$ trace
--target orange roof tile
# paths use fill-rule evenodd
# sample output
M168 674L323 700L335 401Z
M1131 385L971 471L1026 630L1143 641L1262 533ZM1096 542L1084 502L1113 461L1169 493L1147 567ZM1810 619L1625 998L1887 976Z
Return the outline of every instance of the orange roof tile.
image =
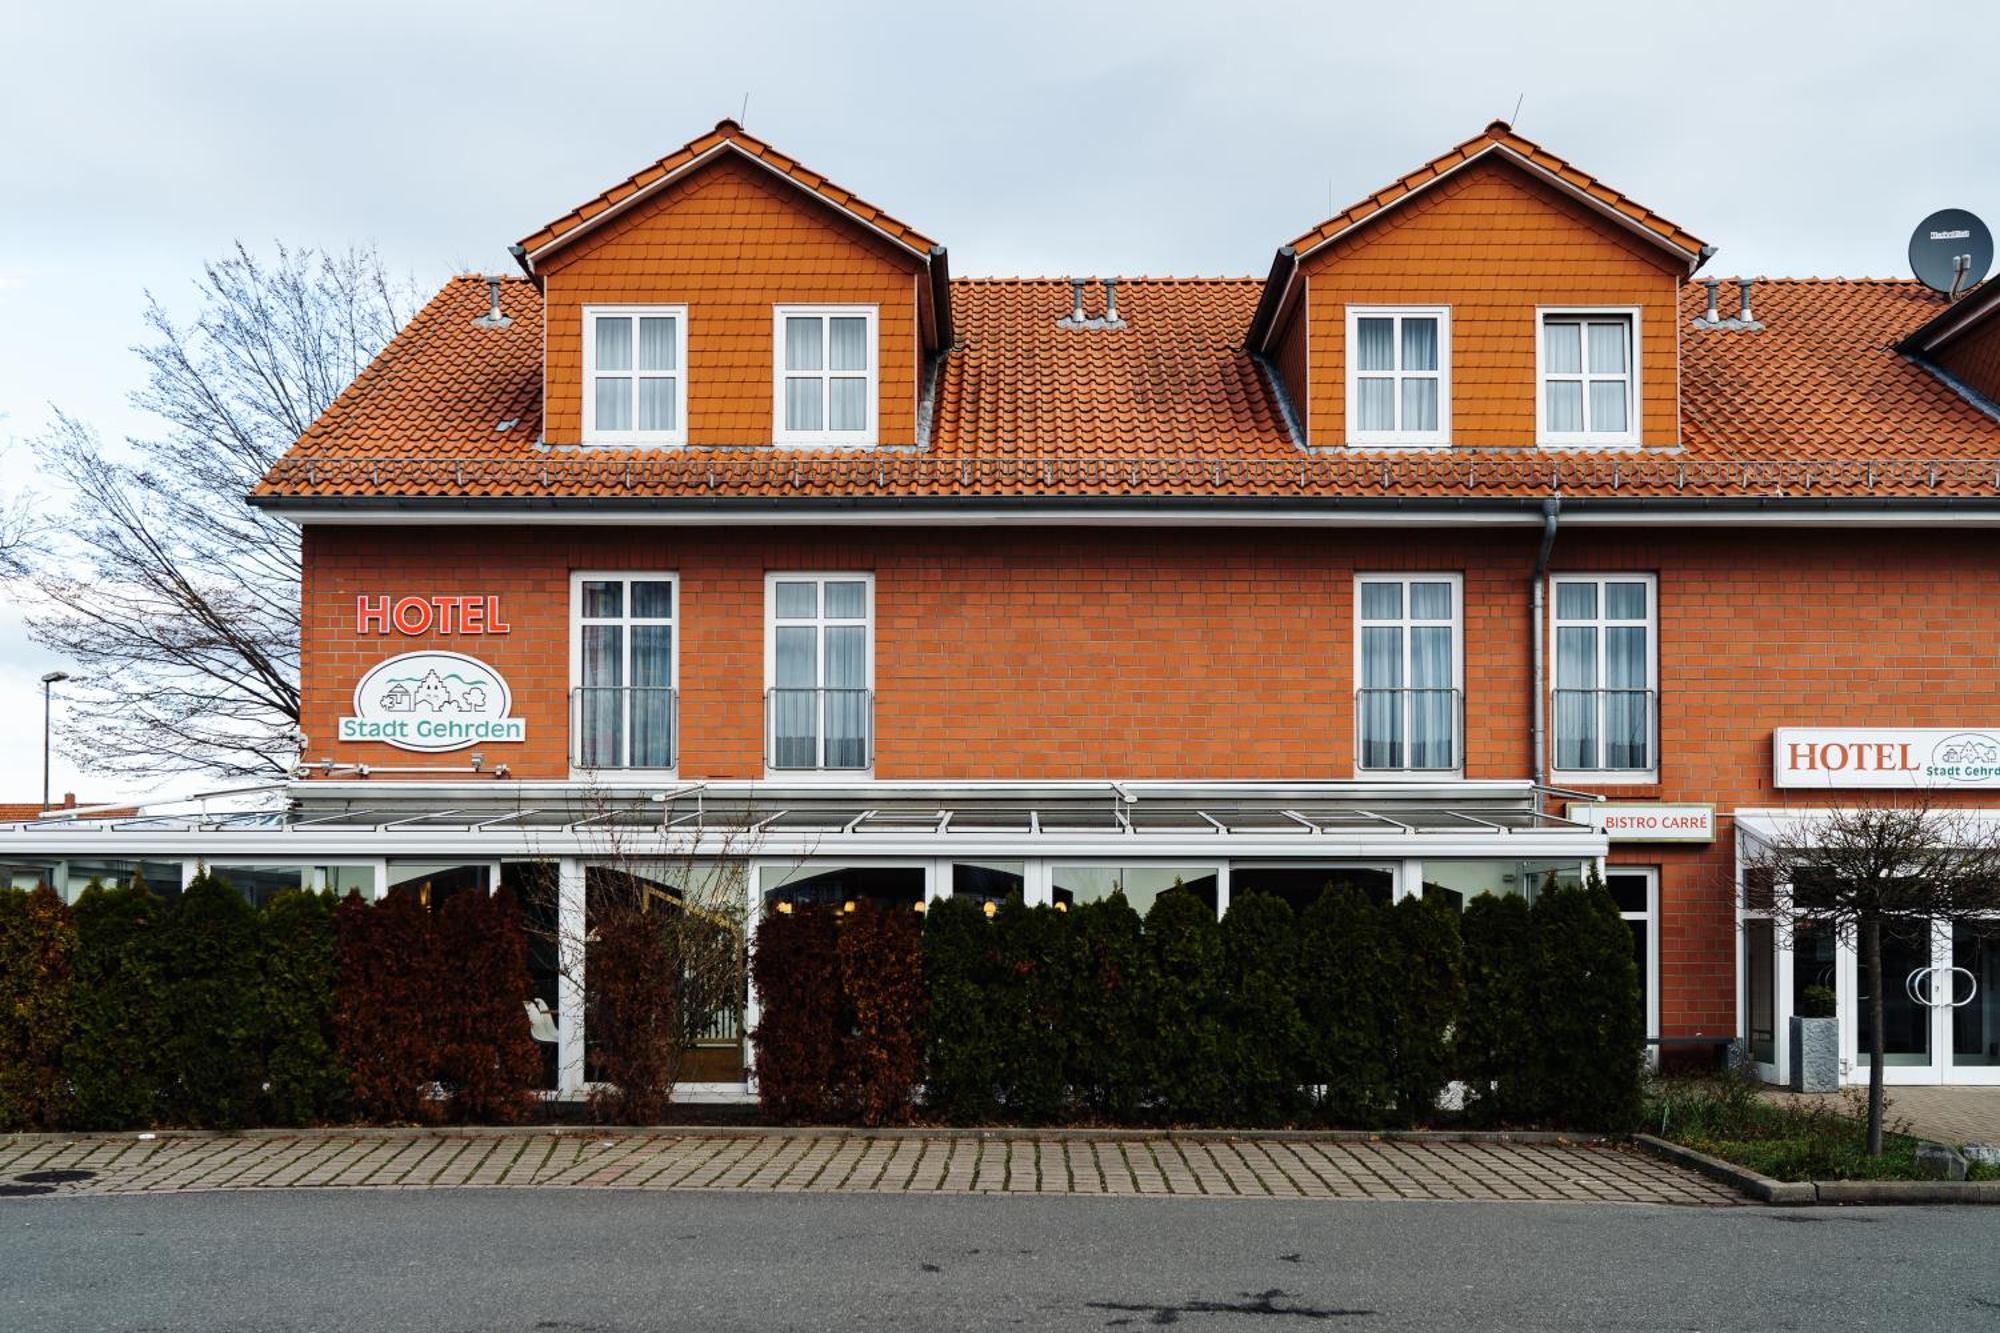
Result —
M463 498L864 498L874 496L1495 496L1551 493L1622 495L2000 495L2000 424L1894 346L1938 310L1938 298L1913 280L1760 280L1754 290L1762 331L1683 327L1683 449L1664 453L1581 454L1523 450L1309 455L1292 443L1269 378L1239 347L1240 333L1262 285L1254 279L1133 279L1118 287L1125 330L1060 328L1070 290L1057 280L956 280L961 338L939 369L927 449L802 452L749 444L733 449L603 451L544 448L540 443L540 294L524 279L501 284L507 328L476 327L489 302L483 279L452 280L264 479L258 498L353 496ZM1703 290L1690 284L1681 308L1688 322L1701 313ZM1089 313L1101 312L1101 293L1091 289Z
M1442 177L1494 151L1502 150L1559 182L1653 238L1694 258L1705 248L1702 240L1514 131L1506 122L1495 120L1478 135L1463 142L1292 240L1289 247L1301 257L1356 225L1392 207Z
M727 118L712 131L693 140L518 242L531 270L534 257L713 152L730 148L769 168L833 206L847 212L922 256L936 248L935 242L752 135Z

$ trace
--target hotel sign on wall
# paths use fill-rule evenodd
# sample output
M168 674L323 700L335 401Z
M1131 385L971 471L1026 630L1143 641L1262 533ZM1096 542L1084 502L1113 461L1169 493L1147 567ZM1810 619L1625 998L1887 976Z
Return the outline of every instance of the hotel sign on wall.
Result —
M1774 782L1778 788L1859 789L1915 789L2000 788L2000 731L1939 728L1779 728L1774 733Z
M344 742L377 742L406 750L437 753L493 743L515 743L525 741L525 719L510 716L511 694L506 679L486 663L458 653L427 651L397 655L377 664L364 675L353 693L353 715L338 719L338 738Z

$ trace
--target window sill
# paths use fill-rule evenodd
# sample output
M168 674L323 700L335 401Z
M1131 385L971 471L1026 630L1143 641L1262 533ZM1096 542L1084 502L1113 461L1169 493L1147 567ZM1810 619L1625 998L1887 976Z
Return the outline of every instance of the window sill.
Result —
M1641 439L1628 437L1613 438L1537 439L1536 446L1540 450L1573 452L1608 451L1636 451L1643 447Z
M1451 439L1427 438L1417 439L1359 439L1349 438L1341 447L1348 451L1397 451L1450 450L1453 446Z
M805 436L788 435L772 439L772 446L776 448L828 448L861 449L879 447L879 441L873 438L857 439L850 435L828 436Z
M672 782L678 780L678 768L587 767L572 764L569 770L569 780L573 782L621 783L637 783Z
M1658 786L1660 782L1658 769L1648 770L1622 770L1587 772L1551 770L1547 782L1553 786L1589 788L1606 786L1631 787Z
M580 447L597 449L684 448L688 444L685 432L671 434L631 432L608 438L587 436L582 439Z

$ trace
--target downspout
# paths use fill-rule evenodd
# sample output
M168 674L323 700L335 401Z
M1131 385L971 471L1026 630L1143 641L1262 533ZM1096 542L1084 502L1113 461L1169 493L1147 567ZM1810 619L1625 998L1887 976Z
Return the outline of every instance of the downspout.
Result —
M1547 779L1546 756L1547 717L1545 607L1546 576L1557 533L1560 499L1552 496L1542 502L1543 530L1531 580L1532 706L1532 766L1534 789L1534 808L1539 814L1544 808L1544 788Z

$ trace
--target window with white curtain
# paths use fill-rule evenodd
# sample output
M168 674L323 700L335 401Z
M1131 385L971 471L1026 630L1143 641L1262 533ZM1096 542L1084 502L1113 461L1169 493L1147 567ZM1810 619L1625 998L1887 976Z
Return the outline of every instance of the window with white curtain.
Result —
M1449 443L1449 310L1443 307L1393 308L1351 306L1347 308L1347 435L1350 445L1439 445Z
M767 765L774 770L860 770L872 765L872 576L858 574L774 574L767 580Z
M1567 775L1610 775L1642 780L1657 768L1655 732L1657 673L1655 582L1651 576L1626 574L1605 576L1560 576L1552 580L1553 682L1553 769Z
M1460 768L1460 618L1461 582L1456 574L1410 576L1362 575L1356 581L1356 682L1357 767L1372 771L1450 771Z
M575 767L668 770L676 766L677 579L671 574L578 574L572 577L572 748Z
M832 444L865 445L876 443L878 382L877 347L877 310L872 306L777 307L775 313L776 368L774 441L781 444Z
M686 444L686 345L687 315L685 306L585 307L583 314L583 437L586 444Z
M1637 311L1544 311L1540 313L1538 406L1539 440L1544 445L1634 445L1639 443L1636 356Z

